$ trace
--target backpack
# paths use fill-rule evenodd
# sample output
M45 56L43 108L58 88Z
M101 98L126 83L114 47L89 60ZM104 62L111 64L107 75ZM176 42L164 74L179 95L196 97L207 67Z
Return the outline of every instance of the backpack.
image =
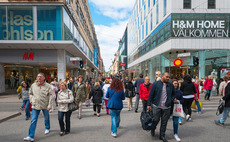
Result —
M142 126L143 130L151 130L153 121L153 112L152 111L148 111L144 112L144 110L141 114L140 119Z
M203 81L201 81L200 84L200 86L203 86Z

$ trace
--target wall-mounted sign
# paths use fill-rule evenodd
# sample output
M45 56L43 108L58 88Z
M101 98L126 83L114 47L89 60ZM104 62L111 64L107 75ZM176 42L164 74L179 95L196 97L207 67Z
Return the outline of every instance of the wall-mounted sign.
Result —
M176 67L180 67L183 63L184 62L180 59L178 58L174 60L174 64Z
M126 66L126 63L120 63L120 66Z
M83 59L80 57L70 57L70 61L81 61Z
M178 58L183 57L187 57L191 56L191 55L190 51L189 53L184 53L178 54Z
M23 60L33 60L34 58L34 52L25 52L23 56Z

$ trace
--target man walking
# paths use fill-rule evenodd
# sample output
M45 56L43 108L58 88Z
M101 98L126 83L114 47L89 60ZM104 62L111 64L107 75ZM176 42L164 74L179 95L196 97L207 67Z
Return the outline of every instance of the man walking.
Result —
M49 110L51 109L52 99L52 91L51 86L47 83L45 81L45 77L44 73L39 73L37 76L37 82L32 84L32 85L29 92L30 97L30 101L32 104L32 117L31 124L29 129L29 133L28 137L24 138L24 141L34 141L34 137L37 123L38 117L40 113L41 109L43 112L43 114L45 122L45 134L48 134L50 131L50 127Z
M135 84L134 85L136 88L136 96L135 109L136 114L138 112L139 102L140 97L139 94L139 88L140 84L144 83L143 75L141 73L139 76L140 78L136 80Z
M160 135L159 139L163 141L164 142L168 142L165 137L165 134L168 120L170 117L170 112L171 108L170 107L173 101L177 101L173 99L175 99L175 93L173 85L169 82L170 76L171 75L167 72L166 72L162 74L162 79L156 82L154 82L151 88L148 100L147 109L150 110L152 109L153 113L153 120L151 134L153 136L155 135L155 131L156 127L160 120L161 119Z
M139 90L139 94L140 98L142 101L143 107L143 111L146 112L147 110L147 104L150 91L152 84L151 82L150 84L150 78L149 77L145 77L145 81L144 79L145 82L140 85Z

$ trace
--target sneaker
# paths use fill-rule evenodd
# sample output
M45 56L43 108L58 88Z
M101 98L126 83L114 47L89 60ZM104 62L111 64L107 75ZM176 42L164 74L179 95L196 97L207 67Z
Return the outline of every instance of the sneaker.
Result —
M198 112L196 113L198 114L202 114L202 112L200 111Z
M25 119L26 121L30 119L30 117L29 117Z
M177 134L175 134L174 137L176 140L176 141L180 142L181 140Z
M49 134L50 132L50 130L46 129L45 131L45 135Z
M186 117L187 122L188 121L190 117L191 116L187 114Z
M50 110L49 113L52 113L52 110Z
M192 120L190 116L189 121L191 121Z
M182 122L179 122L179 125L182 125Z
M22 140L26 141L30 141L33 142L34 140L34 139L28 136L29 137L27 137Z
M220 126L224 126L224 123L221 123L220 120L216 120L214 121L215 123L216 124Z
M117 136L117 134L112 132L111 135L112 136L116 138Z

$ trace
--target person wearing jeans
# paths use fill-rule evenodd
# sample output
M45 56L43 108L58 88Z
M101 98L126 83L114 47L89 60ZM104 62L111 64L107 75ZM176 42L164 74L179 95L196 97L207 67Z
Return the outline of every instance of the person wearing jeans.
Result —
M117 135L117 129L120 125L120 113L123 107L123 103L122 100L125 100L125 96L123 83L118 79L116 77L112 82L110 87L109 87L107 92L106 94L106 98L110 98L109 99L107 107L109 108L111 116L111 135L114 137L118 136Z
M154 136L156 127L160 120L161 119L160 135L159 139L163 141L164 142L168 142L165 136L166 129L168 121L168 120L170 117L171 107L172 103L176 101L175 98L175 90L173 84L169 82L170 76L171 75L167 72L164 72L162 76L161 80L154 82L150 90L149 96L148 99L147 109L153 111L153 120L152 124L151 135Z
M206 100L210 100L211 91L213 86L212 76L210 75L209 74L208 79L206 79L203 85L203 88L206 89L206 94L204 99Z
M225 88L225 95L226 96L222 97L221 101L224 102L225 106L224 104L224 110L222 114L222 116L220 120L216 120L215 123L218 125L224 126L224 124L226 120L228 117L230 110L230 77L228 77L228 82L226 87Z
M139 94L139 88L142 83L144 83L143 75L141 73L139 76L140 78L135 81L134 87L136 87L136 96L135 109L136 114L138 111L140 97Z
M51 108L52 102L52 90L50 84L46 83L45 81L45 77L44 73L39 73L37 76L37 82L33 83L29 91L30 99L30 100L32 104L32 115L31 124L29 129L29 133L27 137L23 139L25 140L23 141L34 141L34 137L37 123L38 117L40 113L41 109L43 112L43 114L45 122L45 134L48 134L50 131L50 125L49 112Z
M74 101L74 98L71 90L68 89L68 86L66 82L62 82L61 84L60 82L61 91L59 91L57 96L58 110L58 117L60 129L60 131L59 135L62 136L65 134L69 134L70 132L70 118L72 113L71 109L70 111L68 105ZM66 126L65 128L64 123L63 121L65 115L65 120Z
M106 98L106 94L109 87L110 87L110 82L108 78L107 80L106 78L105 83L102 89L103 93L103 97L105 104L106 109L106 113L109 114L109 109L107 108L108 102L108 98Z
M29 95L29 84L27 82L23 82L22 87L23 85L23 87L20 93L21 93L22 98L23 102L23 106L25 106L26 120L29 120L30 116L30 112L29 108L30 104Z
M201 107L199 101L199 88L198 84L196 84L194 79L192 79L192 81L195 87L197 93L194 93L194 97L195 103L198 109L198 114L201 114Z
M150 91L152 84L151 82L150 84L150 78L149 77L145 77L145 81L144 79L145 82L140 85L139 90L139 94L142 101L143 108L143 112L146 112L147 110L147 104Z

